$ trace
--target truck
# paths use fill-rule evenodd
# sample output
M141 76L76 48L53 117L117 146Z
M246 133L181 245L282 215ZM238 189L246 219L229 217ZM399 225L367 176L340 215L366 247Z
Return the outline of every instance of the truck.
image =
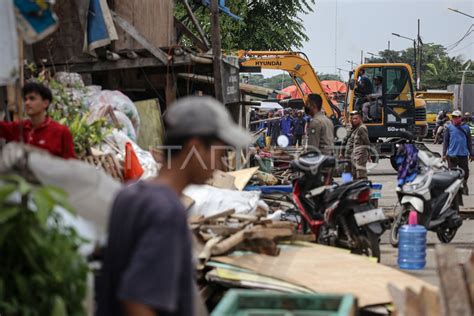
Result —
M444 90L428 90L426 91L420 91L416 92L415 96L416 98L424 100L426 104L427 117L428 129L427 137L434 137L433 132L436 125L436 120L437 116L440 111L444 111L449 114L454 111L454 93Z

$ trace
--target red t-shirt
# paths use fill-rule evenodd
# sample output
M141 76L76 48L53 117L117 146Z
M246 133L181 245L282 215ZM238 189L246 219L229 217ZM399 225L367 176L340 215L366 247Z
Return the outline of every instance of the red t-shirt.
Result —
M0 122L0 138L4 139L8 142L13 141L20 142L20 131L22 125L23 127L23 139L24 143L28 144L47 150L53 155L67 159L72 158L76 158L72 136L69 130L66 126L62 125L48 117L41 125L36 128L33 128L30 120L7 122Z

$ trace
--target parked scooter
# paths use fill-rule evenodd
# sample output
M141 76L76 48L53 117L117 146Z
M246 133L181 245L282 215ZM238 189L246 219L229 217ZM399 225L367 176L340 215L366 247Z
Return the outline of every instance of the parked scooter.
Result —
M436 128L433 132L435 135L434 140L434 144L442 144L444 140L444 133L447 126L448 122L444 122Z
M335 157L322 155L315 152L309 152L302 155L291 163L292 170L301 174L293 181L293 197L303 219L303 232L310 231L315 234L318 243L350 249L354 253L375 257L380 261L380 246L379 238L389 226L382 210L376 208L370 203L371 187L371 182L367 180L353 181L339 185L332 183L332 171L336 165Z
M398 234L399 228L407 223L410 211L416 211L418 214L418 224L425 226L426 229L436 232L439 240L444 243L451 242L463 221L459 214L459 205L462 205L462 189L464 175L464 171L458 168L453 170L448 170L442 160L429 152L420 150L418 153L418 159L420 167L420 171L413 181L406 183L402 186L397 188L398 200L403 208L391 226L390 242L394 247L398 247Z

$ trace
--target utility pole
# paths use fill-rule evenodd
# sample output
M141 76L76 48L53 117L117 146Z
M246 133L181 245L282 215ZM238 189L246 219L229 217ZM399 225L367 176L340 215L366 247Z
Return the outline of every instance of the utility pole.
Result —
M363 50L361 50L361 59L360 64L363 64L364 63L363 54Z
M389 39L388 41L388 51L392 50L391 49L391 44Z
M336 0L335 3L335 42L334 61L335 71L337 71L337 61L338 37L338 27L337 29L338 23L338 1Z
M219 15L218 0L211 0L211 37L213 56L213 63L214 83L215 95L216 99L223 103L224 103L223 87L222 76L222 60L221 41L220 26Z

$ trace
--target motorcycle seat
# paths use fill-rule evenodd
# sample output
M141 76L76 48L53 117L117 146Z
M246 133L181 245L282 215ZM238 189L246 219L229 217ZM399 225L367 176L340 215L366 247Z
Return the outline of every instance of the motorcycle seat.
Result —
M295 160L291 164L291 168L296 171L300 171L304 172L309 171L313 171L317 170L322 167L334 167L336 163L335 158L331 156L320 155L319 153L314 152L310 152L301 156Z
M358 189L364 187L369 187L370 185L368 181L364 180L360 180L356 181L345 183L326 191L324 198L326 202L329 202L334 200L339 199L341 194L344 194L345 191Z
M436 173L433 176L433 183L435 187L441 189L445 189L451 185L454 181L460 178L461 174L461 172L457 170L449 170L451 171L447 171Z

